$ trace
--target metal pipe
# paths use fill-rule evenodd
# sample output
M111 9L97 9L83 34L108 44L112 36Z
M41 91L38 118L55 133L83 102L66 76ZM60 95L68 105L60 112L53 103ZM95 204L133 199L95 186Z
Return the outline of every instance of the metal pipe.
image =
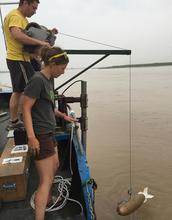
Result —
M5 37L3 25L3 20L1 8L0 6L0 12L1 26L3 34L4 41L6 50L7 50L7 47Z
M19 4L19 2L0 2L0 5L8 5Z
M121 50L123 49L119 50L89 50L77 49L79 50L75 49L68 49L70 50L65 50L68 54L79 55L79 54L82 55L103 55L107 54L112 55L129 55L131 54L131 50L123 50L125 49Z
M3 19L2 14L1 7L0 8L0 16L2 29L4 41L6 50L7 50L7 47L5 37L3 26ZM0 2L0 6L4 6L5 5L10 5L19 4L19 2Z
M86 152L87 138L88 123L87 112L88 103L87 90L87 82L85 81L81 81L81 142L83 146L84 151Z

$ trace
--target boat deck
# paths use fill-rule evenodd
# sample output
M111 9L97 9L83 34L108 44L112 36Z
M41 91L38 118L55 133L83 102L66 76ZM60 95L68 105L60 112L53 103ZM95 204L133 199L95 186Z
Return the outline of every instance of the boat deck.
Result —
M1 127L0 132L0 156L2 152L6 142L7 142L7 138L5 137L7 137L7 133L8 133L6 129L6 128L8 124L9 119L9 115L8 114L6 115L2 115L0 118L0 129Z
M36 170L32 162L31 163L30 172L30 176L29 178L27 196L26 200L22 201L14 202L10 202L1 204L0 213L0 220L33 220L34 218L34 212L30 205L30 199L33 193L36 189L36 187L38 180L36 172L31 172ZM66 206L62 209L58 211L46 213L46 218L44 219L56 220L54 219L63 220L65 219L70 220L78 220L83 219L81 215L80 214L81 209L80 209L79 205L76 204L72 202L67 202Z
M31 158L31 160L29 172L29 177L27 191L27 196L25 200L24 201L10 202L5 203L5 202L1 203L0 206L0 220L33 220L34 218L34 211L31 207L30 203L30 199L35 190L38 183L38 178L34 164L32 160ZM63 219L70 220L78 220L85 219L84 215L81 215L81 209L79 205L73 202L68 201L65 207L59 211L49 212L46 213L46 218L44 219L51 220L65 220ZM7 137L7 132L5 129L8 123L8 121L9 117L7 115L0 118L0 152L4 151L3 150L3 147L5 144L7 140L6 135ZM58 171L57 175L61 175L65 178L70 176L69 171L66 167L65 163L64 161L62 168ZM81 196L75 192L77 192L77 184L72 188L75 188L71 194L73 194L75 199L76 198ZM81 200L81 198L78 199Z

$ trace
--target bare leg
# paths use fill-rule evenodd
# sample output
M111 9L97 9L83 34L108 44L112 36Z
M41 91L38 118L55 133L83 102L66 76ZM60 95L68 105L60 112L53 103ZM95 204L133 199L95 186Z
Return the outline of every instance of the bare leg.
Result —
M40 180L39 184L35 197L35 220L44 220L45 212L46 207L49 195L52 185L54 179L55 169L56 171L59 163L59 162L57 154L54 154L54 155L45 159L35 161L35 162L38 172Z
M20 99L19 98L18 111L18 118L22 120L23 120L22 117L22 104L23 98L23 94L22 92Z
M17 118L18 109L20 100L22 93L18 93L14 92L15 93L12 93L10 100L10 117L12 121L15 121Z
M52 196L51 189L50 189L48 198L47 202L47 206L51 201L52 203ZM57 166L54 166L54 177L56 174L57 170L59 166L59 157L58 160ZM55 150L58 157L58 151L56 146Z

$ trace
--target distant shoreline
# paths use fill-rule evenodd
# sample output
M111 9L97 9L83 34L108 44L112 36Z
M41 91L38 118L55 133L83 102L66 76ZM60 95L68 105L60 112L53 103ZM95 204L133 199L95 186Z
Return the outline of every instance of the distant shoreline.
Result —
M142 67L154 67L167 66L171 66L172 64L172 62L160 62L158 63L150 63L138 64L124 65L106 66L108 67L98 67L95 69L104 69L119 68L126 68L133 67L131 68Z
M91 69L108 69L123 68L127 68L131 67L132 68L147 67L153 67L168 66L172 66L172 62L160 62L156 63L148 63L138 64L134 64L128 65L130 64L124 65L117 65L113 66L99 67L94 67ZM72 67L68 69L74 70L77 69L82 69L85 67ZM0 74L3 73L9 73L9 71L7 70L1 71L0 69Z
M7 70L3 70L5 71L0 71L0 73L9 73L9 71Z

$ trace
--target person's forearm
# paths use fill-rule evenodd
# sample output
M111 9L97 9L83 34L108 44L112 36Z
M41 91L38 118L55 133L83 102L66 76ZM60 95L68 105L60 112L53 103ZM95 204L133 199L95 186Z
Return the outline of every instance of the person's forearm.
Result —
M66 115L66 113L63 113L59 111L56 109L55 110L55 115L59 117L64 119L66 121L74 123L72 122L78 122L78 119L74 118L70 116Z
M28 36L20 30L18 29L12 29L11 32L12 36L18 41L23 44L34 45L40 45L40 46L45 44L45 42L39 40L34 38L32 38Z
M23 117L24 123L28 138L33 138L35 137L35 133L34 133L32 121L31 112L30 110L24 107L23 108Z
M28 36L23 33L20 33L22 34L15 37L17 38L14 38L23 44L34 45L41 45L39 46L43 45L43 42L37 39L33 38L32 38Z
M55 115L61 118L63 118L67 115L66 114L61 112L56 109L55 110Z

